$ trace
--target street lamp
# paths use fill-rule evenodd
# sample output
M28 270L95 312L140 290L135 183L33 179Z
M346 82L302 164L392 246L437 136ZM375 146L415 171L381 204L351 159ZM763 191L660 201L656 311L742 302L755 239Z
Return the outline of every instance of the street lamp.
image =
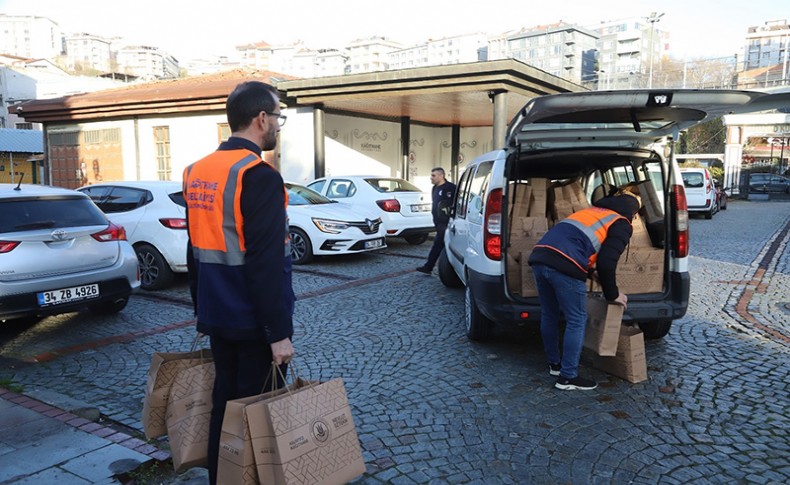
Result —
M659 21L665 14L663 13L651 12L650 16L645 18L646 21L650 23L651 27L650 32L650 45L649 68L649 72L648 87L652 89L653 71L654 43L654 35L655 23Z

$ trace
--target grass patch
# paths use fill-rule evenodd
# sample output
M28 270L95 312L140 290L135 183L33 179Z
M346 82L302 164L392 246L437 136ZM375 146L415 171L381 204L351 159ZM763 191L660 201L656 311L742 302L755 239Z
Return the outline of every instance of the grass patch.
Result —
M176 475L171 460L158 462L152 460L141 465L137 468L127 473L116 476L122 485L155 485L171 483Z
M5 378L0 378L0 388L4 388L12 392L20 394L23 393L24 389L22 385L14 383L11 379Z

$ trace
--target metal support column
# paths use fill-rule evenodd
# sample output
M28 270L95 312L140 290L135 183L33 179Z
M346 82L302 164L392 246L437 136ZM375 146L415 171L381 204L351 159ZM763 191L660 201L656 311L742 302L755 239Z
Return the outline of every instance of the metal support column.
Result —
M454 124L456 125L452 125L451 138L451 153L450 176L450 180L456 183L459 179L459 166L458 168L460 151L460 125Z
M400 169L401 171L401 179L409 180L408 160L410 149L410 117L401 117L401 139L402 161Z
M325 177L326 164L325 143L324 133L325 131L325 114L322 106L316 106L313 113L314 119L314 178Z
M502 91L488 93L492 99L494 107L493 110L493 136L491 149L494 150L502 148L505 146L505 141L508 121L507 116L507 92Z

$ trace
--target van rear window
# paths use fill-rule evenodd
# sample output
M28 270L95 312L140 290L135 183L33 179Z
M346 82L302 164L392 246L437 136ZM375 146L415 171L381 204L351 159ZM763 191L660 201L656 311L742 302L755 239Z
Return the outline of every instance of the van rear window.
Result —
M704 178L702 173L694 172L682 172L682 177L685 188L700 188L704 186Z

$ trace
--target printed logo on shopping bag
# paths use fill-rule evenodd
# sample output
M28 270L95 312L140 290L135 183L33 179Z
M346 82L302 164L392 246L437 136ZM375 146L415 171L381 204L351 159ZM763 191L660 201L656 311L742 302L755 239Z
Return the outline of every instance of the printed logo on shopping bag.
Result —
M311 424L310 428L312 436L315 443L319 446L323 446L327 444L330 440L330 430L329 426L327 422L320 418L316 418Z

